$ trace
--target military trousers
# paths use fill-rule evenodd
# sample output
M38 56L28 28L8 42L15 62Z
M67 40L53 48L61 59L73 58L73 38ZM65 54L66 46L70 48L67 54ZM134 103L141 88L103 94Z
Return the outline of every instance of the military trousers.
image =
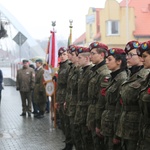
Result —
M20 91L21 98L22 102L22 111L23 113L30 112L31 112L31 92L26 92Z
M80 134L81 136L80 129L79 125L75 124L74 123L74 116L70 116L70 123L71 133L71 137L73 141L73 143L75 147L76 150L83 150L82 147L82 143L81 145L82 141L81 137Z
M108 136L110 137L106 136L104 136L104 138L105 150L122 150L121 147L121 142L117 144L113 144L113 137Z
M72 144L73 142L71 136L71 131L70 124L70 120L69 116L65 114L65 139L66 137L65 142L68 143Z
M64 134L65 134L65 115L64 106L62 102L60 105L59 103L58 115L59 113L60 123L60 127Z
M138 147L137 150L149 150L150 148L150 141L144 139L140 140L140 142L138 143Z
M82 146L83 150L93 150L94 144L93 143L92 136L91 132L85 124L81 124L80 127L81 133L80 131L82 140Z
M46 103L44 102L40 102L42 101L36 103L39 110L39 113L41 113L41 115L44 115L46 106Z
M137 150L137 145L138 141L134 140L122 139L121 144L122 149L125 150Z

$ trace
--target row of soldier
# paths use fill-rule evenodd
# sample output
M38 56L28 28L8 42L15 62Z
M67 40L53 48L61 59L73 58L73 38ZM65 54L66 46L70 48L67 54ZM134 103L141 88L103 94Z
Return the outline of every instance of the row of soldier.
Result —
M140 43L137 41L131 41L126 44L125 49L117 48L108 48L108 46L102 43L96 42L91 43L88 47L84 47L71 45L67 48L63 47L60 48L58 53L60 60L60 65L58 75L55 107L58 111L61 122L61 127L66 139L65 140L66 146L62 150L72 150L74 145L76 150L149 150L150 144L150 127L149 129L150 121L150 84L149 80L150 56L150 41Z

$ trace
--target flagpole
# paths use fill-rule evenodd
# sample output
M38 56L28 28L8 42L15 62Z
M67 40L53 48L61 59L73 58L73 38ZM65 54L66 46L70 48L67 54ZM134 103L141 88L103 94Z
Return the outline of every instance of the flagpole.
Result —
M73 24L72 26L73 20L70 19L69 21L70 25L69 27L70 29L70 34L68 40L68 46L72 44L72 32Z
M56 81L54 81L54 93L52 97L52 101L54 101L52 103L53 107L52 105L54 112L54 128L56 128L56 118L57 120L56 115L56 109L54 105L55 105L56 101ZM56 21L52 21L53 32L55 32Z

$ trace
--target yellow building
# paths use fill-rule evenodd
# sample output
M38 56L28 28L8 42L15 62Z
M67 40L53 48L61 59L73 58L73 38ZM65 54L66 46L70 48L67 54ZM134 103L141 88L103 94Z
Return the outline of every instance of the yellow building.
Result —
M86 16L86 33L85 33L74 42L74 44L79 45L88 46L91 42L96 41L98 41L107 44L110 48L113 47L117 47L124 48L127 42L133 40L137 40L140 42L146 41L150 39L150 19L149 21L150 15L150 1L148 0L128 0L128 5L126 4L126 0L121 0L123 1L119 3L115 0L106 0L104 8L89 8L88 14Z

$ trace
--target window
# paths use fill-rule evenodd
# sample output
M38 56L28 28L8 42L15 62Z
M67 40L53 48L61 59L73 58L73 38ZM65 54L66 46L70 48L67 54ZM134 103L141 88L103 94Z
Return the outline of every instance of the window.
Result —
M107 33L108 37L110 35L118 35L119 33L119 21L107 21Z

